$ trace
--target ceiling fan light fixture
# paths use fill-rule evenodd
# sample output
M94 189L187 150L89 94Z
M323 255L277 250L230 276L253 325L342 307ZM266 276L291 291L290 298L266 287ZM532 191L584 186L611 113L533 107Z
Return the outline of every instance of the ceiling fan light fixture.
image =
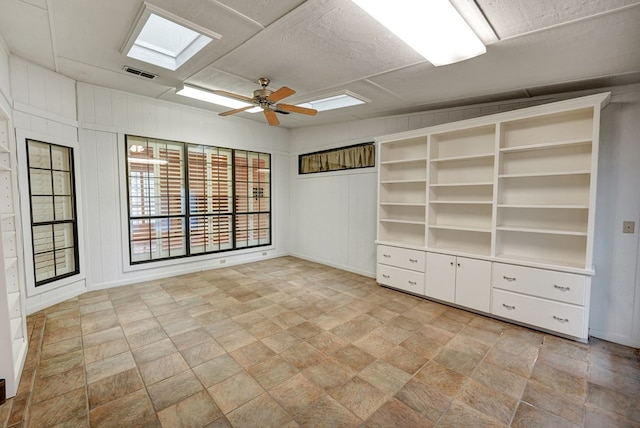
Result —
M234 109L250 106L251 104L238 100L226 97L210 92L210 91L185 84L183 86L176 88L176 94L218 105ZM263 111L261 109L257 111Z
M460 14L448 0L426 0L422 1L408 0L396 0L392 2L385 0L351 0L357 5L401 39L435 66L445 65L469 59L485 53L486 47Z

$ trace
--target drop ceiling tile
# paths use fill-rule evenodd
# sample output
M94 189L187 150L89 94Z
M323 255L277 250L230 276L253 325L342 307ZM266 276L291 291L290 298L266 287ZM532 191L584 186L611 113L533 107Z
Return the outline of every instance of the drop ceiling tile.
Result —
M257 76L265 76L283 83L303 93L336 86L372 75L424 61L425 60L351 2L340 0L325 0L305 3L286 16L269 27L226 56L213 63L214 68L252 80Z
M218 3L224 5L242 15L243 15L265 27L272 23L304 2L304 0L265 0L258 2L254 0L210 0L214 3Z
M222 38L209 44L193 58L174 72L133 59L120 52L134 23L134 19L139 10L140 4L129 0L110 0L107 7L98 9L84 0L68 0L55 3L56 40L59 46L58 52L60 56L119 72L125 64L178 82L183 81L207 66L212 61L222 56L255 34L260 28L236 16L223 7L204 0L195 0L187 2L180 2L161 0L152 0L154 4L162 9L221 35Z
M640 3L638 0L565 0L561 1L553 0L477 0L477 3L484 13L501 39L515 36L584 18L619 8Z
M606 76L613 76L633 70L640 70L640 57L637 53L636 40L640 40L640 7L604 16L597 20L583 20L567 25L503 41L489 46L487 54L449 66L430 68L424 65L418 65L374 77L370 80L392 91L411 102L425 104L499 93L532 87Z

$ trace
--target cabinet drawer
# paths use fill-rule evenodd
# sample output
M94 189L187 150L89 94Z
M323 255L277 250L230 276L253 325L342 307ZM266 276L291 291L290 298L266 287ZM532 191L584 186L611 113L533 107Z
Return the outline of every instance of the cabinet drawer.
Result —
M575 337L586 338L584 313L584 308L567 304L495 289L492 295L492 314L549 330Z
M493 287L516 292L578 305L584 305L585 299L585 286L586 280L585 276L572 274L498 263L494 263L493 268L493 279L492 283Z
M377 264L377 282L392 287L403 290L422 295L424 295L424 274L418 272L392 267L387 265Z
M425 272L425 252L421 251L395 247L379 245L377 249L377 263L411 270L421 272Z

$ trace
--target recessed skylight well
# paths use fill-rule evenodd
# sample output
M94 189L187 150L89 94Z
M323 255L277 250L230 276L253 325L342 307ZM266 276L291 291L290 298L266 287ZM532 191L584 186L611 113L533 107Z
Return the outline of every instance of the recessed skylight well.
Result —
M297 105L301 107L311 108L320 111L324 111L348 107L366 103L371 101L346 90L345 92L323 98L302 103Z
M145 3L123 49L123 53L132 58L174 71L185 63L214 39L220 39L219 35L151 5Z

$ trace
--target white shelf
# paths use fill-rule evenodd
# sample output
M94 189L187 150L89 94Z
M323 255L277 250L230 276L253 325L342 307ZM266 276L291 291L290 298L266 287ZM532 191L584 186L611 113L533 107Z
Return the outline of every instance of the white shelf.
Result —
M487 233L491 233L491 229L487 228L480 228L470 227L451 225L430 225L429 228L432 229L449 230L453 230L471 232Z
M20 337L23 337L22 332L22 317L18 317L10 320L11 331L11 335L14 340Z
M8 295L8 308L10 312L11 310L19 300L20 298L20 293L18 292L9 292Z
M586 232L577 231L573 230L559 229L539 228L533 227L523 227L503 226L499 226L495 229L500 231L521 232L529 233L550 234L564 235L579 236L587 236Z
M380 181L380 184L394 184L413 183L425 183L428 181L425 179L414 179L416 180L410 179L412 180L388 180Z
M13 357L15 361L23 361L26 356L27 348L27 343L26 338L22 337L20 338L16 338L13 342L12 346L13 350Z
M411 224L418 225L425 225L425 221L412 221L408 220L390 219L380 219L380 222L391 223Z
M560 210L573 209L589 209L589 206L583 205L573 205L569 204L565 205L554 205L532 204L528 205L522 204L498 204L497 207L500 208L506 208L529 209L556 209Z
M5 268L5 270L8 270L14 266L17 261L17 257L7 257L9 258L5 258L5 264L4 262Z
M432 204L448 204L469 205L491 205L494 203L491 201L481 201L459 200L461 201L454 200L448 201L450 200L433 200L429 202Z
M502 179L515 178L523 178L546 177L560 176L581 175L590 175L592 171L586 170L579 170L577 171L563 171L553 172L535 173L513 174L504 174L498 176Z
M467 182L463 183L454 183L434 184L430 184L429 188L430 187L434 188L441 187L455 187L482 186L493 186L493 182Z
M440 158L434 158L430 161L436 163L439 162L448 162L464 160L480 159L487 158L493 158L495 153L491 152L492 153L484 153L471 155L459 156L444 157Z
M380 202L380 205L387 206L397 206L416 207L425 207L427 203L423 203L403 202Z
M500 148L500 152L507 153L519 152L524 151L530 151L550 149L580 145L588 144L592 143L591 139L575 139L569 140L555 142L536 144L527 145L512 147L508 147Z
M405 164L411 163L424 162L426 163L427 159L426 155L425 157L414 158L410 159L396 160L381 161L380 164L383 165Z

